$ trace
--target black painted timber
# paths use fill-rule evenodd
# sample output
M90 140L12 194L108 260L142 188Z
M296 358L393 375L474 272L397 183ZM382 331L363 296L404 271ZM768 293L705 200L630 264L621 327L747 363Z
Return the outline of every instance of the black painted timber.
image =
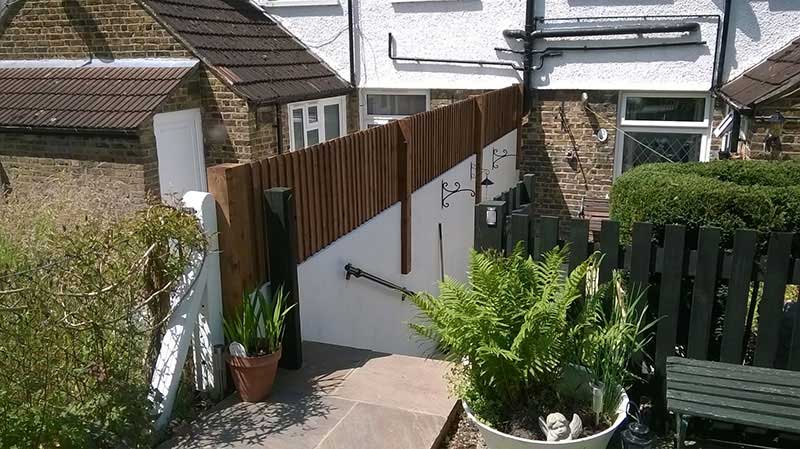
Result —
M600 237L600 251L602 255L602 259L600 263L598 278L601 284L611 281L614 270L619 267L619 221L602 220L601 224Z
M666 225L665 229L664 248L664 266L659 293L659 299L658 320L656 334L656 372L659 377L663 376L666 362L666 358L674 354L677 335L679 307L680 303L686 231L684 226L676 225Z
M700 228L698 239L698 255L697 264L699 268L694 283L692 300L687 353L688 357L703 360L707 358L711 329L712 311L715 298L721 237L721 228Z
M543 255L547 252L558 246L559 228L559 219L556 217L549 217L545 216L540 218L539 222L540 228L540 237L535 249L535 260L541 260Z
M770 236L765 273L764 289L759 309L758 326L758 334L754 362L755 366L768 367L773 367L777 351L779 334L787 281L789 273L789 266L793 233L773 232Z
M722 362L738 364L742 362L745 331L745 323L747 312L747 305L754 268L753 264L756 252L757 238L756 230L737 230L734 236L731 273L731 278L728 288L728 296L726 301L720 358Z

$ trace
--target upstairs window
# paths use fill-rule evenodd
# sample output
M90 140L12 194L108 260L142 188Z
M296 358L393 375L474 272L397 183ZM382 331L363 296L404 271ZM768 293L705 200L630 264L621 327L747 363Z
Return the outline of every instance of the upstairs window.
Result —
M303 148L342 136L346 131L346 125L345 96L298 103L288 104L290 124L290 149L294 150Z
M634 167L645 163L707 161L709 155L711 102L707 95L662 93L656 94L629 93L622 94L620 104L620 129L615 160L615 175L621 174Z

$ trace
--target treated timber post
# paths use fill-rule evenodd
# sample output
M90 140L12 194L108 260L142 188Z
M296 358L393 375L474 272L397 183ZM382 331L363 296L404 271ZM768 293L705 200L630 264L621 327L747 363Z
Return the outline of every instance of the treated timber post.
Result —
M270 279L273 293L282 287L287 296L287 305L294 305L292 311L287 315L284 336L282 344L283 350L280 366L289 369L299 369L302 364L302 339L301 335L297 269L297 255L294 196L291 189L282 187L269 189L264 192L267 234L270 242L269 253Z
M401 246L401 274L409 274L411 270L411 202L413 190L411 169L412 165L409 144L411 140L411 130L408 120L400 120L398 123L398 152L398 188L399 200L401 204L401 222L400 226Z
M257 287L255 264L254 230L252 216L253 193L250 167L246 164L227 163L213 166L207 169L208 187L216 202L219 234L219 258L223 308L224 316L228 317L236 311L241 303L243 294Z
M488 201L478 204L475 208L475 249L478 251L484 251L490 249L494 249L502 252L505 247L505 226L508 204L504 201Z
M475 199L476 203L480 203L482 199L483 164L482 163L486 132L485 131L485 96L482 95L474 97L475 109L475 113L473 121L474 129L473 128L474 150L476 158L475 167Z

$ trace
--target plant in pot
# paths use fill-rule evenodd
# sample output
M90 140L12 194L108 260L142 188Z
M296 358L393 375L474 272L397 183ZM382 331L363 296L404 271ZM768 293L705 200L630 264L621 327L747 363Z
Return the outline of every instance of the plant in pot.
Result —
M421 312L423 322L410 324L418 334L434 340L455 364L450 380L455 394L461 398L467 417L476 424L490 449L522 449L553 446L572 449L605 449L614 431L625 422L628 401L624 389L634 376L627 368L631 356L640 351L646 342L644 336L650 326L643 325L644 310L637 307L638 299L626 294L618 277L612 285L586 291L600 259L596 253L567 274L563 269L566 263L567 249L554 250L546 254L541 261L532 261L519 246L509 257L503 257L494 252L472 253L468 285L448 279L441 283L438 298L424 293L411 298ZM605 311L608 299L615 303L609 312Z
M223 320L224 329L229 345L229 353L226 360L230 367L235 386L244 402L256 402L265 399L271 391L277 373L278 363L281 357L281 343L284 334L285 318L294 306L286 306L286 296L280 288L270 301L258 291L250 295L245 294L240 307L234 315Z

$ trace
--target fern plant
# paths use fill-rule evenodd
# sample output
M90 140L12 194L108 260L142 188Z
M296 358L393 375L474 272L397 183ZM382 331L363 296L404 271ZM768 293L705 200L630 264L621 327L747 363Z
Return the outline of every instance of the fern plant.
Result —
M534 261L519 247L506 258L495 252L471 253L468 284L448 279L441 283L438 298L424 292L411 299L422 314L422 322L410 324L415 332L436 342L456 365L454 384L456 394L465 399L476 413L490 423L507 419L509 410L541 410L542 405L530 407L532 401L546 401L558 396L557 388L568 366L581 365L590 370L598 383L624 382L629 379L624 373L631 354L640 348L641 314L618 311L607 317L602 312L604 289L584 299L587 273L596 270L600 257L595 253L569 273L564 270L568 248L556 249L545 254L541 261ZM592 345L591 349L582 349L581 345ZM615 414L615 408L609 406L608 411Z

